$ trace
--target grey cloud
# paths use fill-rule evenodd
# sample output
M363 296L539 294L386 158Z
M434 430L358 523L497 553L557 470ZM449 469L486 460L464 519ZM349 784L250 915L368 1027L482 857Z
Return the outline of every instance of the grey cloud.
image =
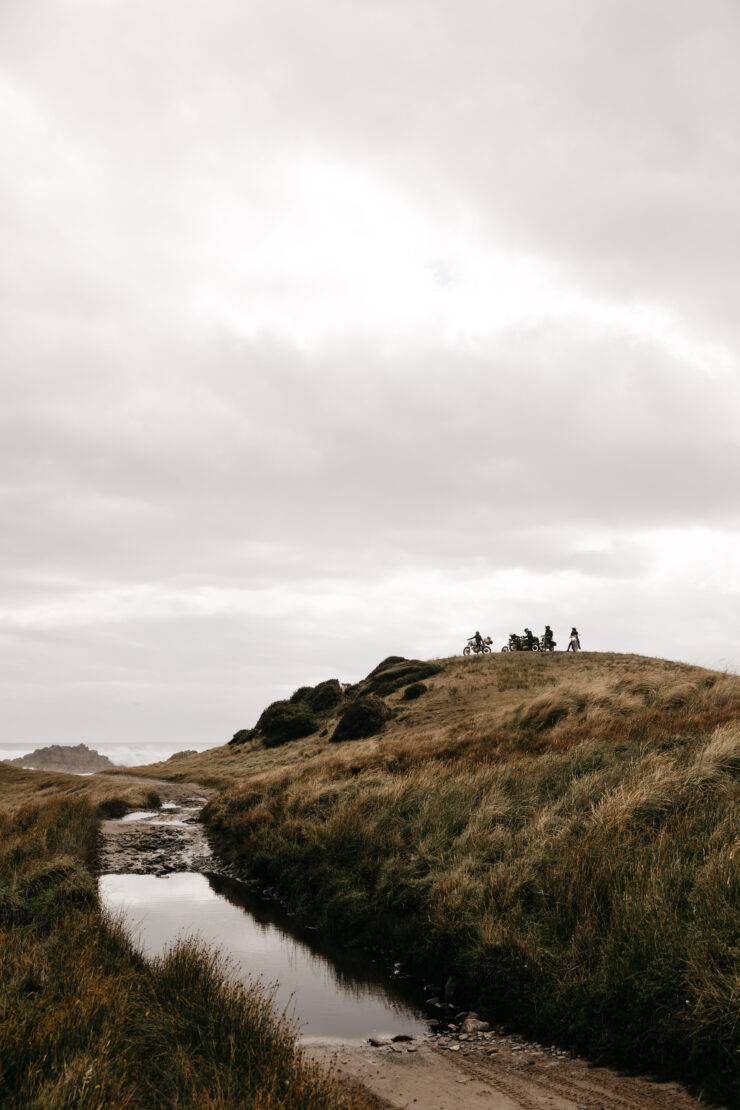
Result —
M472 533L494 563L510 561L522 528L574 530L585 525L621 533L691 522L736 528L738 449L733 399L725 383L687 377L652 351L621 350L613 340L582 349L573 337L566 366L528 359L499 339L485 356L425 351L411 367L347 349L325 358L319 372L294 350L249 344L221 359L217 344L209 354L215 366L181 368L189 353L177 347L168 357L182 369L178 379L126 404L127 378L110 377L110 390L85 389L6 412L3 440L10 483L2 502L8 540L4 556L22 566L85 568L87 574L137 579L204 574L243 577L314 575L322 564L341 574L343 561L383 558L392 565L409 558L464 562L467 536ZM567 565L571 555L562 543L549 557ZM545 330L530 340L545 351L552 345ZM533 565L525 544L522 565Z
M41 212L45 232L64 254L65 273L90 273L118 304L137 295L110 272L144 263L142 299L167 298L175 260L189 272L201 262L203 282L219 259L208 256L208 239L224 201L265 212L281 190L285 153L304 148L328 157L352 158L404 182L411 195L437 208L441 223L462 206L475 216L482 236L557 257L564 274L633 302L645 297L695 322L710 321L720 337L736 342L733 288L738 278L735 206L740 162L734 136L740 90L732 48L739 16L730 4L611 3L587 7L581 2L507 4L419 4L416 0L364 9L325 0L306 9L292 3L184 5L174 21L169 5L81 5L72 21L63 3L34 6L48 33L39 37L36 19L4 13L7 70L40 112L38 149L28 154L37 186L30 194L26 236ZM56 299L65 293L52 250L47 265ZM97 264L95 242L105 243L107 272ZM38 194L38 179L45 172L55 193ZM51 203L60 218L52 222L44 211ZM49 164L36 166L43 150Z
M660 532L686 536L699 525L721 547L738 536L739 392L735 290L738 284L737 11L731 3L502 2L262 3L38 2L0 12L0 131L7 156L0 180L0 336L4 395L0 418L1 603L6 613L8 729L32 733L59 716L71 740L99 718L114 732L146 728L179 737L239 726L288 684L362 673L391 650L414 654L452 651L448 628L484 619L477 590L495 589L496 627L572 619L577 600L596 647L630 647L716 662L738 651L723 622L738 602L721 569L677 572L660 592ZM440 298L466 295L477 280L474 253L532 258L573 296L567 308L533 307L513 324L486 327L484 309L451 340L430 313L416 324L411 303L375 323L372 284L342 287L367 261L330 237L331 207L298 203L306 164L345 172L349 227L362 226L373 187L403 199L387 219L419 219L418 266ZM284 595L297 613L183 616L181 599L208 588ZM292 316L315 312L329 322L302 346ZM300 252L325 234L342 265ZM379 270L391 284L397 262L391 239ZM510 574L510 591L491 576Z

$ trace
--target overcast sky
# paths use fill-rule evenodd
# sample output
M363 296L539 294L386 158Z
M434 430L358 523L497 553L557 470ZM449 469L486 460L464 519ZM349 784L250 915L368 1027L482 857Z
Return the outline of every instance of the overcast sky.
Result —
M502 645L511 630L552 624L562 647L574 622L586 648L654 654L730 670L740 668L740 311L740 7L732 0L110 0L0 0L0 347L2 379L0 501L1 733L5 742L154 741L176 747L221 744L275 698L326 677L356 680L388 653L427 657L456 653L476 627Z

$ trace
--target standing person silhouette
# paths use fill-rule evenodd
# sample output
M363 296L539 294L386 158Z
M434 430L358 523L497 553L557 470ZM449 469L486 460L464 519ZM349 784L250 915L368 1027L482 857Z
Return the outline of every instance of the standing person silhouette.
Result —
M575 652L581 649L580 641L578 632L576 628L572 626L568 647L566 650Z

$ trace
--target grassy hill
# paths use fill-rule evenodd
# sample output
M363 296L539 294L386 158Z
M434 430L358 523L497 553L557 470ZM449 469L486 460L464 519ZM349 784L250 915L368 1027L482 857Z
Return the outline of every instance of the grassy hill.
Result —
M176 781L196 781L226 788L284 768L299 770L301 776L319 769L327 758L334 764L380 762L390 753L414 764L431 759L489 758L493 755L534 755L570 749L583 741L624 742L652 741L678 730L705 733L720 724L740 719L740 678L680 663L634 655L559 652L550 654L505 654L436 660L441 673L427 680L428 692L414 702L405 702L403 686L383 699L395 713L378 736L341 745L331 744L331 734L338 720L338 713L328 717L312 735L272 749L260 743L227 744L200 753L123 771Z
M424 681L428 691L409 703L401 687L382 699L392 714L376 737L337 744L331 742L342 704L312 735L272 748L249 732L247 741L146 769L149 773L224 786L204 814L218 848L236 867L271 884L294 911L346 943L381 946L438 983L454 977L459 998L550 1042L554 1039L604 1060L623 1062L682 1078L731 1105L740 1105L740 678L667 661L626 655L557 653L439 660L440 672Z

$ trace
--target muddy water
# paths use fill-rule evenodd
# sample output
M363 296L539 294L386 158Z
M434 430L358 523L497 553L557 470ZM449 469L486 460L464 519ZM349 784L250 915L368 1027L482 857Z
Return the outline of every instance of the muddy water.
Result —
M294 1019L304 1039L363 1040L370 1036L405 1034L417 1036L428 1031L420 999L400 981L392 980L365 955L349 954L325 945L311 929L299 926L281 907L252 892L246 885L214 873L180 870L163 873L160 853L152 849L152 838L167 834L162 824L170 825L170 835L182 838L182 844L172 843L168 856L185 859L191 814L184 808L170 813L141 813L115 823L126 847L116 870L123 873L105 873L100 878L101 901L108 910L123 917L134 940L147 957L156 957L180 937L198 936L221 951L237 976L247 981L258 977L273 988L276 1007ZM135 828L140 838L138 853L130 838ZM147 858L152 860L151 873L147 873ZM202 861L202 843L197 857Z

